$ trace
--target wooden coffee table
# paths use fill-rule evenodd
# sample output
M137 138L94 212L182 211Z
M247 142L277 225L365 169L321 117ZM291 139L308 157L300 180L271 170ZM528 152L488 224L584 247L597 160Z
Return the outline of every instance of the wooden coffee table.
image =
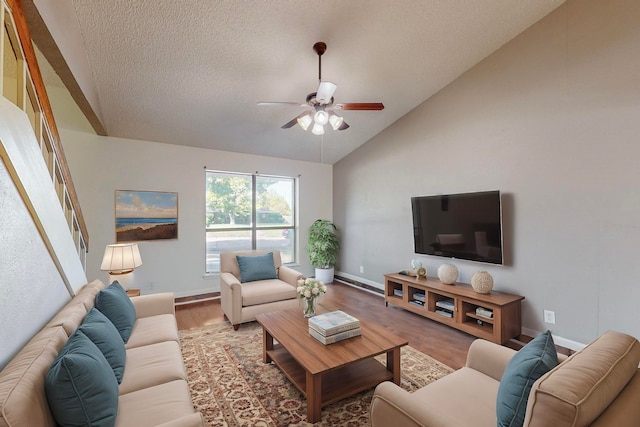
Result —
M274 362L286 376L307 398L307 422L314 423L320 420L322 407L375 386L384 381L390 380L399 385L401 380L400 359L400 348L409 342L384 328L368 322L360 320L362 335L328 345L321 343L308 334L308 319L303 317L301 310L294 309L255 315L256 319L263 327L263 363ZM386 367L373 357L386 353Z

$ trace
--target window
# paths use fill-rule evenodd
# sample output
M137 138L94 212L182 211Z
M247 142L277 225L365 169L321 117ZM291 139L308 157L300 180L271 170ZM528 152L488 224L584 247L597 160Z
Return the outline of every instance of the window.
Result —
M215 273L220 271L219 252L256 249L263 250L275 249L280 251L283 263L295 263L295 217L295 188L296 180L293 178L206 171L206 273Z

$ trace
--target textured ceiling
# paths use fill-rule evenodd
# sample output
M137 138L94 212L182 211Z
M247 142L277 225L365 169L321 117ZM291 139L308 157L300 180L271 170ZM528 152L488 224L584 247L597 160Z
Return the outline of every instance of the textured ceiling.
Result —
M103 125L110 136L177 144L327 163L334 163L377 134L561 4L564 0L399 0L315 0L249 0L72 0L98 98ZM384 102L384 111L341 111L351 128L339 132L328 129L322 138L295 126L285 131L279 127L303 111L297 106L256 106L257 101L304 101L307 94L316 90L318 83L318 61L312 45L322 40L329 46L322 60L322 78L338 84L334 102Z

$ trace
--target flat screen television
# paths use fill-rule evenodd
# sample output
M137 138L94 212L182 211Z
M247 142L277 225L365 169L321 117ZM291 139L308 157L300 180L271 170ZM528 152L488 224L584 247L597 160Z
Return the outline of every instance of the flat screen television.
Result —
M494 264L503 264L503 252L501 198L499 190L482 192L414 197L411 198L412 207L415 253L461 259Z

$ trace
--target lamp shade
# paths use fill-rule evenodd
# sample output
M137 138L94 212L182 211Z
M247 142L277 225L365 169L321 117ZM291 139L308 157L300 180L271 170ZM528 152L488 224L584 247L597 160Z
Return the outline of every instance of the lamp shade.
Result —
M110 274L125 274L130 272L142 265L142 261L137 243L126 243L122 244L111 244L106 246L105 252L101 266L101 270L105 271L109 271Z

